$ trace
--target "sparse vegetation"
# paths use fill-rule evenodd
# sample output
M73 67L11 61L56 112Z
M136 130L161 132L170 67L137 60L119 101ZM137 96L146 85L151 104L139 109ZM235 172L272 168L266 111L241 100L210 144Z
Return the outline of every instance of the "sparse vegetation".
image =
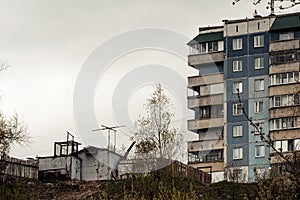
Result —
M135 199L147 199L162 200L166 199L181 200L215 200L238 199L243 199L243 198L251 200L258 197L258 187L256 183L247 184L245 183L231 183L226 181L204 186L202 183L196 181L192 181L188 179L167 177L163 178L153 175L147 176L139 176L132 178L122 180L98 182L70 181L51 183L46 183L27 181L11 180L0 185L0 200L5 199L57 199L70 200L83 199L87 200L104 199L118 199L122 200Z

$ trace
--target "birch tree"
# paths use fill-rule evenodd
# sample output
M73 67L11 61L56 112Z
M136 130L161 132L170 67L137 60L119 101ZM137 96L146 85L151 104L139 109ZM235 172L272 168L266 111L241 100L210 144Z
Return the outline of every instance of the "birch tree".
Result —
M134 135L132 139L136 141L135 152L143 157L152 158L156 158L172 160L172 159L180 157L182 152L184 152L182 148L183 142L183 134L178 131L178 129L173 126L174 113L170 110L174 108L174 107L168 96L166 96L162 87L160 84L156 84L153 92L145 105L146 112L146 116L140 116L135 124L136 128Z

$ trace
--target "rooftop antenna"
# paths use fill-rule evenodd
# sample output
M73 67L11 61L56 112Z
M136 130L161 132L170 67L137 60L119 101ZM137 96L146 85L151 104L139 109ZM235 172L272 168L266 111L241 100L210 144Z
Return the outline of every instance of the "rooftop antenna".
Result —
M118 128L125 127L125 125L111 126L111 127L103 125L100 126L103 128L94 129L91 131L95 131L108 130L108 148L107 146L108 156L107 160L108 162L108 180L110 180L110 168L109 164L110 158L109 159L110 155L110 134L112 130L114 134L114 147L113 149L115 153L116 147L116 134L117 130L116 129Z
M279 9L283 10L286 9L293 7L299 4L300 4L300 0L267 0L268 2L266 8L266 9L270 9L270 16L275 15L275 1L282 2L280 3L286 2L290 2L291 4L287 6L279 6ZM253 5L256 5L260 4L262 0L253 0ZM234 5L242 0L233 0L232 4Z

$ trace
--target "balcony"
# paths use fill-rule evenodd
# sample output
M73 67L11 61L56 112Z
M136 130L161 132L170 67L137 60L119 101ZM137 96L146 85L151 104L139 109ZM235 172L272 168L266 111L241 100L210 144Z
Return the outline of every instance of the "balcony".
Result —
M223 104L223 94L219 94L217 95L206 96L200 97L202 96L195 97L191 98L193 97L188 98L188 108L191 109L201 106L217 105L222 104Z
M211 168L213 173L214 172L224 171L224 162L222 161L217 161L213 162L197 163L190 162L187 164L195 168L201 168L202 171L206 172L210 172L210 168Z
M290 140L295 138L299 138L299 134L300 128L294 128L292 129L288 129L280 130L270 131L270 134L271 140Z
M190 88L195 86L206 85L214 84L219 83L223 83L224 81L224 77L223 73L219 73L221 74L216 74L204 76L198 76L188 77L188 87L190 87Z
M189 152L196 151L208 150L217 149L223 149L224 147L224 140L222 139L218 140L218 139L214 140L206 140L192 141L188 142L188 150Z
M279 163L281 164L287 161L284 160L284 159L275 152L276 153L271 153L270 156L271 160L271 164L279 164ZM289 158L292 163L296 161L293 159L296 154L297 159L299 159L300 155L300 151L298 150L296 151L291 152L287 152L281 153L287 158Z
M269 46L270 52L279 51L294 49L296 49L300 48L300 39L295 39L291 40L277 41L275 41L270 43Z
M191 66L198 65L202 64L209 63L223 62L224 60L224 52L218 52L214 53L198 54L192 55L188 55L188 64Z
M221 118L212 118L206 119L192 120L188 120L188 129L191 131L195 131L199 129L206 129L214 127L220 127L224 126L224 121L223 117Z
M300 106L296 106L297 105L293 106L279 107L275 107L271 109L270 108L269 114L270 112L270 119L279 118L287 117L298 116L300 115Z
M270 65L269 69L269 73L271 74L282 73L295 71L299 71L300 67L300 62L286 62L286 63L275 65Z
M300 83L296 83L298 82L294 83L278 85L274 85L270 86L269 91L269 96L277 96L287 94L291 94L298 93L296 92L300 90L297 88L300 88Z

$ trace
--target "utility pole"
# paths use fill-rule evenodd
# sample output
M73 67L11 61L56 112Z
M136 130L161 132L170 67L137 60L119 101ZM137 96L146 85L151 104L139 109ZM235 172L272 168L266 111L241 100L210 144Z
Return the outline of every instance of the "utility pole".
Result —
M114 134L114 151L115 153L116 145L116 134L117 130L116 130L117 128L126 127L123 125L116 126L108 127L110 126L101 125L102 128L100 128L92 130L93 131L109 130L108 131L108 144L107 148L108 154L107 162L108 172L108 180L110 180L110 134L112 130Z

